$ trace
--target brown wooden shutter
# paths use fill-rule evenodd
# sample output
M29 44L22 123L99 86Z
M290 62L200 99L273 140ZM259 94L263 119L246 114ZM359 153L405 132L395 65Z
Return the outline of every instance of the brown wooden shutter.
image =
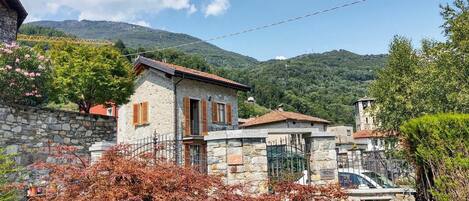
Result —
M139 123L139 104L133 104L133 125L138 125Z
M189 97L184 97L183 100L183 104L184 126L183 124L184 132L183 130L184 136L189 136L191 135L190 120L190 101Z
M229 125L232 125L232 105L228 103L227 105L226 103L226 112L227 118L226 116L227 120L227 124Z
M217 123L218 121L218 112L217 103L214 101L212 101L212 121L213 123Z
M148 108L149 110L148 106L148 102L143 102L141 106L142 120L141 124L142 122L142 124L146 124L150 123L148 121L148 113L149 115Z
M202 99L202 134L207 136L208 132L207 115L208 111L206 110L208 109L207 106L207 101L204 99Z

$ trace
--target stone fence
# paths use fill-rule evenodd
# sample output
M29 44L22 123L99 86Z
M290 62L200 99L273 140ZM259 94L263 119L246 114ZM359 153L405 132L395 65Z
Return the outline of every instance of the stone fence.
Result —
M97 115L90 115L74 112L62 111L15 105L10 105L0 104L0 146L6 149L7 153L18 154L16 161L23 166L25 166L37 161L41 161L50 160L48 152L53 147L61 145L74 146L78 148L78 153L89 155L89 147L96 142L103 141L115 141L116 135L116 122L115 118Z

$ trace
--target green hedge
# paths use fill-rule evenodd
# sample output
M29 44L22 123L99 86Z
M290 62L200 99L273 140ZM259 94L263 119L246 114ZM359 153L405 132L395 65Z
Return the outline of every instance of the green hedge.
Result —
M405 141L407 156L416 163L417 170L418 192L422 199L431 200L466 200L469 196L469 114L441 114L437 115L429 115L414 119L407 122L400 127Z

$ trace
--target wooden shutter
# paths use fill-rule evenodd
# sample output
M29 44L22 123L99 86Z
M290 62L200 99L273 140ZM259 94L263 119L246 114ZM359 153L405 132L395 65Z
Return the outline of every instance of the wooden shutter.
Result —
M148 106L148 102L143 102L141 106L142 123L141 121L142 124L146 124L150 123L148 121L148 113L149 115L148 108L149 110Z
M189 136L191 135L190 120L190 101L189 97L184 97L183 100L183 107L184 123L183 127L184 129L183 134L184 132L184 136Z
M208 111L206 110L208 109L207 106L207 101L204 99L202 99L202 134L207 136L208 132L207 115Z
M232 125L232 105L228 103L227 105L226 103L226 115L227 123L228 125Z
M139 123L139 104L133 104L133 125L138 125Z
M216 102L212 101L212 121L213 123L217 123L218 121L218 110L217 106L218 106Z

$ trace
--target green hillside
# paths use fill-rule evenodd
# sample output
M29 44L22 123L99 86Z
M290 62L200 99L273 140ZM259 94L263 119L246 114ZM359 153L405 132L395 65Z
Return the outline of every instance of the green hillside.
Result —
M113 41L120 39L124 42L127 47L136 49L142 47L146 49L152 49L172 46L192 42L201 40L186 34L174 33L145 27L121 22L95 21L81 20L83 21L68 20L66 21L41 21L28 23L27 25L35 25L45 27L53 28L78 37L88 39L105 39ZM258 62L256 59L238 54L233 52L227 51L208 43L200 43L181 47L177 49L187 53L194 54L198 54L202 56L211 64L215 66L232 67L246 67L254 65Z
M260 115L268 109L275 109L281 104L285 110L300 112L330 120L335 124L344 124L353 125L353 104L355 100L366 95L369 82L375 79L376 71L384 66L386 62L386 55L360 55L343 50L332 51L323 53L309 54L285 60L271 60L263 62L259 62L251 58L242 56L205 43L197 46L186 46L194 50L184 52L169 50L146 54L145 56L159 60L164 59L168 62L217 74L251 86L253 90L247 94L240 94L240 117L245 118L252 116ZM145 42L152 35L161 32L168 37L157 40L164 44L173 44L184 39L191 40L197 40L189 35L171 33L123 23L80 21L66 21L64 22L37 22L33 24L54 28L48 29L33 28L26 34L38 34L47 35L51 33L61 35L61 31L79 37L83 37L91 39L114 39L121 38L128 44L135 49L155 42L152 38ZM259 106L245 105L244 101L249 96L254 96ZM244 63L245 65L233 65L238 67L236 69L229 65L217 65L217 62L233 63ZM120 34L109 30L111 24L116 25L115 30L124 30L132 28ZM120 44L121 52L131 51ZM214 62L208 58L217 58Z
M271 109L275 109L278 105L282 104L284 109L290 111L295 111L319 117L333 121L334 124L347 124L351 125L354 123L353 114L353 104L357 99L366 95L369 82L375 79L376 71L384 66L386 61L386 55L359 55L344 50L340 50L316 54L309 54L281 61L277 60L273 60L260 63L256 68L227 70L225 76L227 76L252 86L253 90L249 93L256 98L257 103Z

